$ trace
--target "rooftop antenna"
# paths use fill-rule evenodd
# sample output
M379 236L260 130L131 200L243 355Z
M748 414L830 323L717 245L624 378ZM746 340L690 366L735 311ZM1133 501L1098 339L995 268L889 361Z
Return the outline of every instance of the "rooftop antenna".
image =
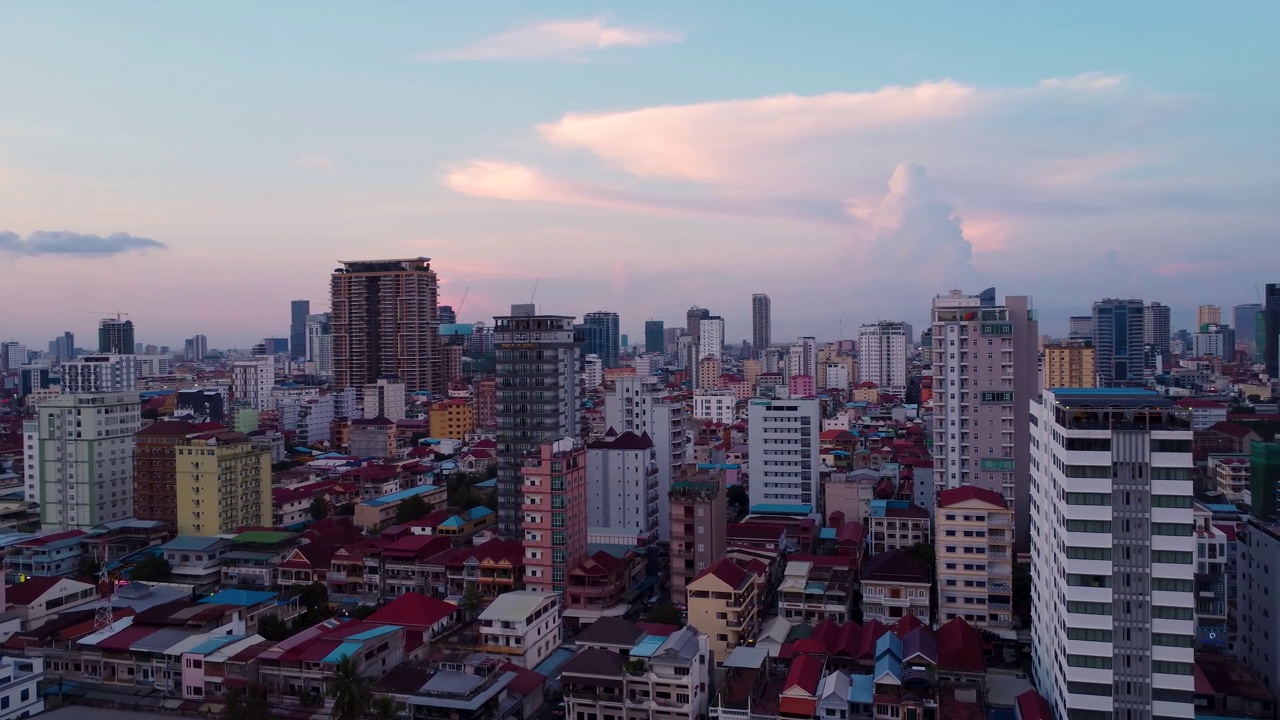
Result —
M105 560L95 552L95 557L100 561L99 586L101 596L95 611L94 624L94 632L110 630L114 622L114 614L111 601L113 587Z

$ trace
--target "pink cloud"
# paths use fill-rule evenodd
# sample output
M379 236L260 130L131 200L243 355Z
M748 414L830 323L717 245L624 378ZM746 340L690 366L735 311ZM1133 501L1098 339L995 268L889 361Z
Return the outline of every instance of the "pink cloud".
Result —
M613 48L630 47L647 47L681 42L684 38L677 33L634 27L611 25L601 18L588 20L548 22L515 29L482 39L464 47L423 54L420 59L439 60L583 60L589 53Z

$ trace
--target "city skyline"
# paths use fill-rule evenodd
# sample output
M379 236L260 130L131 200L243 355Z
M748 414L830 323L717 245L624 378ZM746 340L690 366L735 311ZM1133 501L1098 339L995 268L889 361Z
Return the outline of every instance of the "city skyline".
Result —
M729 341L751 337L746 297L760 291L773 299L774 338L836 337L839 328L895 318L923 327L933 295L991 287L1032 296L1046 332L1065 335L1066 318L1104 297L1136 297L1173 307L1173 327L1190 327L1196 305L1257 302L1253 289L1280 272L1280 260L1266 251L1280 227L1266 200L1278 184L1269 133L1278 115L1265 31L1280 8L1255 5L1246 27L1211 5L1166 12L1153 3L1022 8L1016 13L924 3L880 8L829 4L810 14L761 3L731 16L713 8L657 3L605 13L581 2L540 5L538 16L515 4L309 9L304 22L286 6L238 5L233 26L225 7L120 5L110 9L73 2L10 9L15 71L0 79L9 112L0 132L0 250L12 265L15 292L28 295L57 282L83 291L42 297L41 314L14 317L1 332L38 348L52 326L86 337L101 303L129 312L146 342L173 346L197 332L219 347L246 347L264 336L288 336L287 302L302 297L322 306L327 278L338 258L428 256L441 276L441 303L457 305L470 287L463 319L490 321L537 288L538 311L580 316L599 307L617 311L628 336L639 337L644 319L678 320L680 308L696 303L723 315ZM1235 296L1203 297L1192 278L1232 272ZM1188 65L1191 41L1216 63ZM253 293L228 293L228 277Z

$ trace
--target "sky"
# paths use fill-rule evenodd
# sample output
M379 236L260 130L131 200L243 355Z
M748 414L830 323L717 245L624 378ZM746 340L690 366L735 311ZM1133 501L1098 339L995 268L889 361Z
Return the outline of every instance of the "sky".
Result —
M1257 285L1280 281L1280 89L1279 2L1031 3L732 1L627 3L386 1L377 3L303 1L192 3L11 0L0 13L0 259L8 300L0 311L0 334L40 346L67 329L90 347L98 316L127 311L142 342L172 345L200 332L217 348L246 347L265 336L287 336L290 299L309 298L315 311L327 308L328 276L339 260L428 256L441 278L441 303L462 306L461 321L485 320L531 298L549 313L619 312L623 331L638 339L646 318L681 324L690 305L724 316L730 343L749 336L751 293L771 295L775 339L853 337L858 324L896 318L924 327L932 297L954 288L1032 296L1044 334L1065 335L1066 319L1102 297L1138 297L1172 306L1175 328L1192 324L1196 305L1257 302Z

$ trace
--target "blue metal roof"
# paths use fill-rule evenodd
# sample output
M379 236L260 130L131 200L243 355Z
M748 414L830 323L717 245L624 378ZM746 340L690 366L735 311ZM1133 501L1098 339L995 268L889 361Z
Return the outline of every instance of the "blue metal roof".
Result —
M569 648L561 647L551 653L551 655L535 668L535 672L542 674L544 677L551 678L558 676L560 668L573 657L575 651Z
M235 589L223 589L212 595L199 599L200 603L229 605L247 607L272 601L276 598L277 593L272 592Z
M848 699L850 703L871 704L874 702L874 678L870 675L850 675L851 684Z
M662 636L646 636L632 648L630 652L630 657L651 657L657 653L667 638Z
M1214 504L1205 504L1206 509L1216 513L1236 513L1241 512L1240 508L1234 504L1224 503L1216 503Z
M796 504L764 503L750 505L750 512L758 514L807 515L812 513L812 506L807 504Z
M837 539L836 528L830 527L820 528L819 539L824 540L833 540Z
M496 477L491 479L485 480L474 484L472 487L475 488L480 488L489 489L497 487L497 481Z
M425 494L438 491L441 487L432 485L424 485L404 490L361 502L362 505L371 506L380 506L401 501L412 496Z
M229 635L211 638L185 652L204 656L211 654L224 646L243 639L248 636L240 635Z
M364 644L358 641L343 641L340 645L323 658L322 663L335 663L340 662L343 658L355 655Z
M375 628L351 635L346 637L349 640L354 640L365 641L385 634L392 633L401 629L400 626L388 625Z
M166 550L189 551L203 551L224 540L217 537L195 536L184 536L180 535L160 547Z

